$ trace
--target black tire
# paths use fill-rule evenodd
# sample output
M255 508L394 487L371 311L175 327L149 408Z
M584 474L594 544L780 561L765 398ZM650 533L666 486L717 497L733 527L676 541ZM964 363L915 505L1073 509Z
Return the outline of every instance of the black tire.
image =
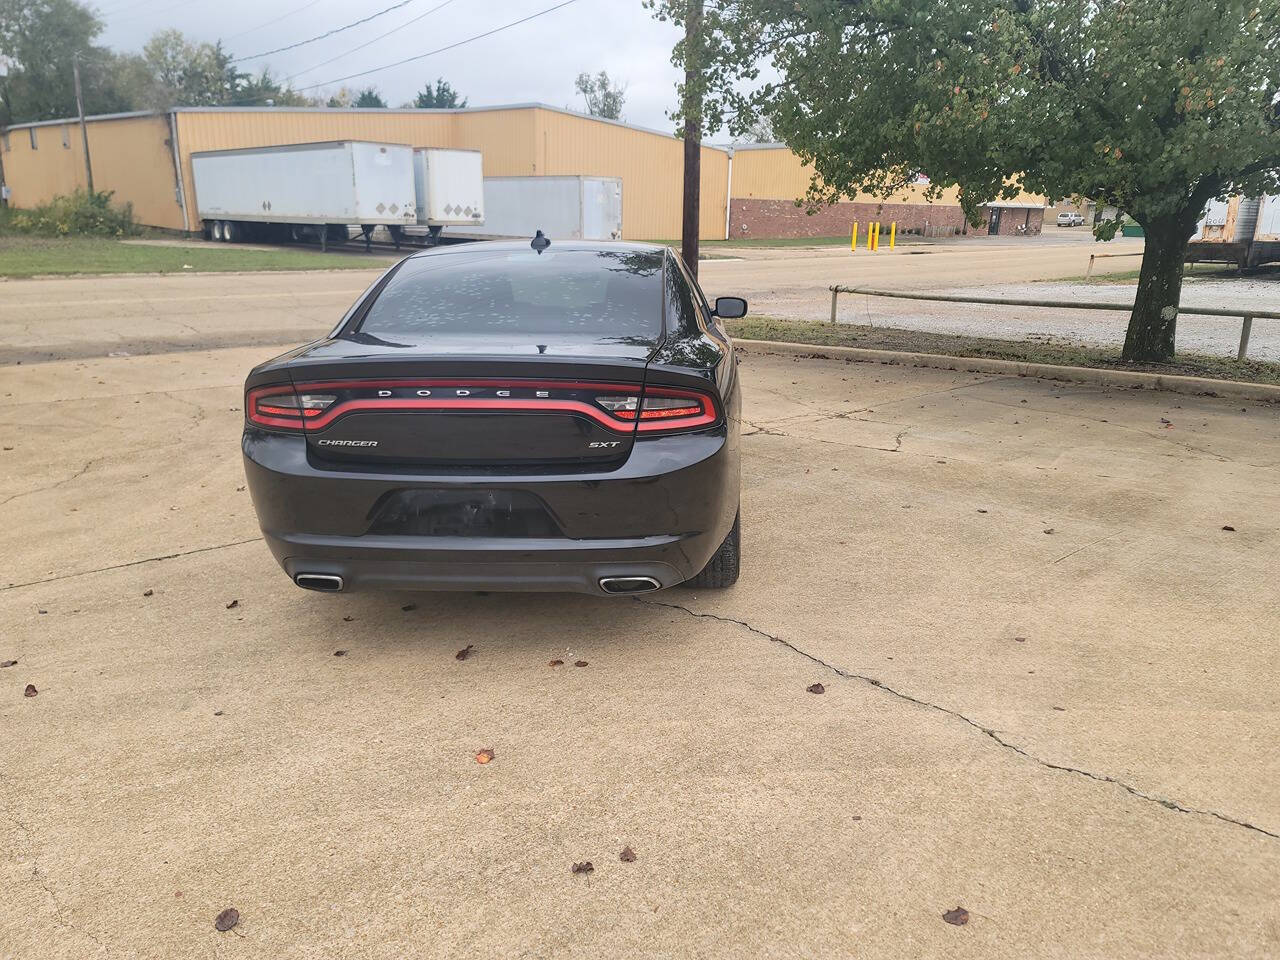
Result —
M740 511L730 531L723 542L702 570L697 575L686 582L685 586L718 589L733 586L739 578L740 562Z

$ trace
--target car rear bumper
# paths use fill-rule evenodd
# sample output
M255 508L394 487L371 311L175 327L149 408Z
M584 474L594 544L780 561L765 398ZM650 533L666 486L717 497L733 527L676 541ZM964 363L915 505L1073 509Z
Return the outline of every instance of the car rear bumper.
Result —
M243 446L246 476L266 542L287 574L341 578L341 589L569 591L608 596L600 580L615 577L649 577L662 589L696 576L728 534L739 506L737 431L720 430L636 441L626 462L611 470L571 473L430 474L340 466L314 461L303 438L246 429ZM456 501L460 496L478 501L535 504L546 513L534 535L492 536L459 529L445 536L398 531L387 523L388 504L396 504L398 520L407 501L418 507L436 499Z

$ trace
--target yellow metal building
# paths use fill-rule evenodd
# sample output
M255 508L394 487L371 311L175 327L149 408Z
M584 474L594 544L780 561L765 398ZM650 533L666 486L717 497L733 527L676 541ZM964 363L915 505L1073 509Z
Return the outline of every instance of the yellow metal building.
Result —
M620 177L623 182L623 230L627 239L671 239L680 237L683 158L683 143L673 135L538 104L435 110L291 108L179 108L169 112L91 117L87 126L95 189L114 191L116 202L131 202L140 223L188 232L199 230L190 159L193 152L332 140L364 140L482 151L485 176L582 175ZM14 207L31 207L86 185L86 174L80 130L74 119L11 126L0 136L0 160ZM702 151L701 236L705 239L724 238L730 153L724 148L705 146Z
M581 175L619 177L623 183L623 232L626 239L674 240L681 235L683 143L669 134L537 103L447 110L303 108L180 108L166 112L89 117L87 129L96 189L113 191L117 202L130 202L142 224L182 231L200 231L190 158L193 152L339 140L363 140L482 151L485 176ZM858 194L810 216L794 202L805 195L813 170L782 144L750 144L731 147L703 146L701 165L700 237L706 241L731 237L847 236L853 223L895 222L899 230L935 234L968 232L953 189L934 202L924 200L924 185L912 186L888 201ZM71 119L11 126L0 137L0 164L15 207L31 207L86 185L85 166L79 124ZM1011 205L1032 210L1044 199L1026 196Z

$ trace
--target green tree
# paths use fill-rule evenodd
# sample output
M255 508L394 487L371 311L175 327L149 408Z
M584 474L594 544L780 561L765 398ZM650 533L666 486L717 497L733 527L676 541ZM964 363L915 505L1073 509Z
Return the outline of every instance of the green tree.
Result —
M221 43L191 42L178 30L163 30L154 34L144 46L142 56L151 77L150 89L143 94L146 108L167 109L173 106L197 106L223 104L237 99L243 76L231 63L231 55L222 48Z
M102 32L103 24L88 8L74 0L0 0L0 68L5 72L0 78L0 125L65 117L75 113L72 61L78 57L83 64L105 65L113 56L104 48L95 46L92 41ZM85 89L87 107L100 105L96 89Z
M241 105L275 106L279 107L298 106L316 106L323 105L323 101L298 93L291 88L282 86L274 77L269 68L265 67L256 75L240 74L235 102Z
M1186 245L1208 200L1228 194L1274 192L1280 187L1280 0L977 0L959 5L925 0L706 0L702 69L696 80L708 127L744 132L760 114L768 117L776 134L816 170L806 200L815 207L861 190L887 197L924 172L935 198L946 187L956 186L966 215L977 225L982 204L1024 189L1050 197L1083 196L1117 207L1145 227L1146 245L1123 355L1133 361L1167 360L1173 353ZM688 0L645 0L658 17L683 23ZM1115 221L1097 226L1098 239L1111 239ZM774 69L779 79L761 82L762 66Z
M621 119L626 96L626 87L610 79L606 71L601 70L597 75L593 76L585 72L579 74L575 82L575 88L584 99L588 112L592 116L616 120Z
M434 86L429 82L417 94L413 102L407 106L424 109L465 108L468 102L466 98L460 98L458 92L446 81L439 77Z
M387 104L375 87L370 86L360 91L353 102L352 106L359 108L386 108Z

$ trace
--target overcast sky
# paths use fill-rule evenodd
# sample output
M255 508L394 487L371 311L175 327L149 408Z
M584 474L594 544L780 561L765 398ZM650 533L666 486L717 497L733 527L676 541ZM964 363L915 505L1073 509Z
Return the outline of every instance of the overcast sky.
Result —
M578 72L606 70L627 86L624 121L664 130L675 129L665 113L673 107L678 76L669 59L678 36L676 27L654 20L638 0L576 0L564 8L491 36L425 59L342 82L351 87L376 86L391 107L406 102L429 80L444 76L474 106L535 101L582 110L585 106L573 86ZM106 25L101 41L120 51L138 51L153 32L172 27L197 40L218 41L239 58L307 39L389 7L398 0L184 0L101 0L95 5ZM325 86L310 93L337 91L339 78L403 59L465 39L555 5L561 0L452 0L440 10L358 51L350 50L439 6L442 0L410 0L404 6L357 27L301 47L237 64L247 71L269 65L277 78L291 77L295 89L322 82Z

